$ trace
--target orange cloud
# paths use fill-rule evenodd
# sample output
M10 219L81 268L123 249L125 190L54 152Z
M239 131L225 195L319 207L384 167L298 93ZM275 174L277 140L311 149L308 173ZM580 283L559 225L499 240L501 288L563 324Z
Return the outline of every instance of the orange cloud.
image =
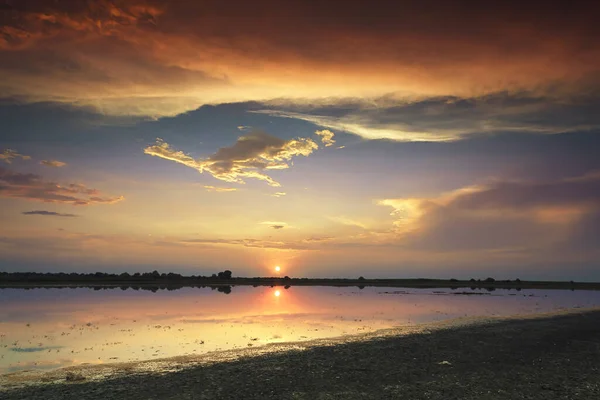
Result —
M297 100L310 98L375 96L395 92L414 97L455 94L468 96L504 90L535 89L558 82L568 82L570 90L586 90L584 86L572 84L593 77L599 70L600 51L593 41L600 33L595 19L596 5L591 1L566 13L556 4L547 4L541 15L535 7L524 7L517 3L452 5L441 2L398 1L340 8L338 3L325 4L312 1L277 2L266 0L224 8L216 1L191 2L182 0L142 1L48 2L39 0L13 4L8 12L15 17L0 27L0 72L5 79L2 94L32 100L57 101L90 106L109 114L155 116L173 115L208 103L291 97Z
M89 188L82 184L72 183L65 185L61 185L57 183L43 180L40 176L33 174L24 174L5 169L0 167L0 197L4 197L19 198L50 203L59 203L75 205L113 204L123 200L124 196L114 197L110 197L104 196L99 190Z

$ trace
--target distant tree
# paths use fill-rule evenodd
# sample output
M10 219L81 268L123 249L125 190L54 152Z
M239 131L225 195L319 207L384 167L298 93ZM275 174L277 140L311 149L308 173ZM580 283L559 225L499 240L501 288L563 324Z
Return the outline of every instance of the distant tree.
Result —
M496 281L494 280L496 279L489 277L485 279L486 284L487 283L492 283Z
M219 277L225 279L231 279L232 277L232 272L230 270L226 270L220 273L219 272Z
M518 277L517 279L515 279L516 284L517 283L521 283L521 281Z
M357 279L360 281L364 281L366 279L362 276L361 276Z
M290 277L286 275L283 279L286 280L290 280L291 278Z
M458 282L458 280L453 278L449 280L451 281L449 282Z
M473 277L472 279L471 277L470 282L476 282L476 281Z

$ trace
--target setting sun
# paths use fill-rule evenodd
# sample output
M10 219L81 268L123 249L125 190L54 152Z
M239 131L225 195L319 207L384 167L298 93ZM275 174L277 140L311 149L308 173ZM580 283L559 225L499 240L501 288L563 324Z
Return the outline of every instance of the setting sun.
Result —
M281 269L280 266L275 266L275 268L274 268L276 272L280 272Z

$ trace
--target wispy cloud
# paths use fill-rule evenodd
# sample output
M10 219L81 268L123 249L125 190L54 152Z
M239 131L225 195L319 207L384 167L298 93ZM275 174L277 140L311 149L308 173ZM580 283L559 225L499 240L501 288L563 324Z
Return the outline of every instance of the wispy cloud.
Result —
M55 160L43 160L39 162L41 163L39 164L49 167L56 167L54 168L62 167L67 165L67 163L61 161Z
M24 160L30 160L31 156L23 155L14 150L10 149L4 149L0 155L0 161L3 161L9 164L11 164L14 159L19 158L23 159Z
M353 226L358 227L364 229L368 229L367 225L361 222L345 216L329 216L328 219L337 223L348 226Z
M66 217L78 217L75 214L63 213L54 212L42 210L36 210L32 211L22 212L23 215L36 215L47 216Z
M239 190L236 188L234 188L218 187L207 185L202 186L208 191L215 192L231 192Z
M531 91L491 93L476 97L441 96L437 97L413 98L392 95L369 99L333 99L327 104L308 104L288 102L279 104L275 102L264 103L265 109L250 112L305 121L324 127L354 134L366 139L385 139L397 141L453 141L473 136L517 132L536 134L553 134L567 132L584 131L600 127L600 119L594 111L599 106L598 100L587 95L571 96L567 99L562 98L559 89L554 92L549 90L543 95Z
M286 195L286 192L276 192L272 194L272 196L277 197L281 197Z
M61 203L75 205L113 204L124 200L123 196L116 197L106 196L96 189L89 188L82 184L74 183L63 185L53 182L44 180L40 175L19 173L0 167L0 196L5 197L20 198L50 203Z
M319 147L311 138L301 138L285 140L260 132L254 132L247 135L241 136L233 146L220 148L217 152L206 159L197 160L182 152L176 150L159 138L155 144L144 149L144 153L176 162L197 170L201 173L205 172L222 181L244 184L246 179L256 179L264 181L275 187L280 187L280 183L271 178L265 171L285 169L290 168L288 163L294 156L308 156Z
M307 243L292 241L278 241L258 239L184 239L179 241L181 243L191 245L227 245L240 246L250 248L274 249L281 250L314 250Z

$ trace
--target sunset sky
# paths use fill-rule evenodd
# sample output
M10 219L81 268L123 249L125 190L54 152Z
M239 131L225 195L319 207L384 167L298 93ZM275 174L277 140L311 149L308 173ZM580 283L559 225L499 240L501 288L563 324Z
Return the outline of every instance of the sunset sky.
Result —
M237 276L274 275L274 265L281 265L281 275L327 277L408 277L600 280L600 8L591 1L336 1L98 0L94 1L0 0L0 271L144 272L154 270L206 275L228 268Z

